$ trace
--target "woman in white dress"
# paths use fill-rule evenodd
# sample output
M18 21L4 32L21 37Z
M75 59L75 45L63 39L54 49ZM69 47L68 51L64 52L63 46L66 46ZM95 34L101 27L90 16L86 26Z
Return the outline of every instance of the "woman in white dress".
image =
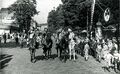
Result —
M90 46L89 48L88 42L87 41L84 47L84 57L86 61L88 60L89 56L88 52L89 53Z

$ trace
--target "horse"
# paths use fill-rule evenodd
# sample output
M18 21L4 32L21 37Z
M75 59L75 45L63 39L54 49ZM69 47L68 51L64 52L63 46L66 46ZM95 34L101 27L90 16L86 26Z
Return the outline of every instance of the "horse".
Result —
M56 46L57 56L59 57L62 56L58 53L60 53L59 50L61 47L60 48L60 43L62 39L62 38L64 35L63 31L59 32L57 32L56 36L55 40L56 38L55 42L56 40Z
M60 47L59 44L60 40L59 37L59 33L57 33L55 37L56 46L57 56L59 56L58 52L59 54L59 51L58 51Z
M59 53L60 51L60 60L62 60L62 55L63 53L63 58L65 62L67 60L67 56L66 56L68 53L69 52L68 47L68 39L66 35L64 35L60 41L58 45Z
M56 45L57 55L60 59L61 61L62 59L62 55L63 53L63 57L64 61L66 61L66 57L68 50L68 33L63 30L62 31L57 33L56 40Z
M35 33L32 38L29 39L29 47L31 58L31 62L34 63L35 61L35 57L36 47L35 49L36 42L36 38Z
M46 58L49 58L51 55L51 50L53 43L53 41L52 41L50 33L47 34L43 36L45 37L42 39L43 52L44 53Z
M73 52L74 62L75 60L75 47L76 43L75 42L75 38L74 38L70 40L69 43L69 58L71 61L72 54Z

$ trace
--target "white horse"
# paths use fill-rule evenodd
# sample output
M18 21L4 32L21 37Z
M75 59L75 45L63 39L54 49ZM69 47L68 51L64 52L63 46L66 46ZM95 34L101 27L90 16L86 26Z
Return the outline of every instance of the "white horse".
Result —
M74 49L76 42L75 44L75 40L73 39L71 39L69 43L69 53L70 57L68 58L71 60L72 53L73 53L74 61L75 59L75 47Z
M74 49L76 42L75 44L75 40L73 39L75 35L72 31L72 30L69 29L68 31L70 32L69 37L69 41L70 39L69 44L69 59L71 60L72 53L73 53L74 61L75 59L75 47Z

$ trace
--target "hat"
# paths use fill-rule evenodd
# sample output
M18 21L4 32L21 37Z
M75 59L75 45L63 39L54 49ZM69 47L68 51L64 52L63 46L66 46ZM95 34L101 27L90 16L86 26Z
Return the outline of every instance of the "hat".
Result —
M69 27L68 31L71 32L72 31Z
M112 39L113 42L117 43L117 40L116 39Z

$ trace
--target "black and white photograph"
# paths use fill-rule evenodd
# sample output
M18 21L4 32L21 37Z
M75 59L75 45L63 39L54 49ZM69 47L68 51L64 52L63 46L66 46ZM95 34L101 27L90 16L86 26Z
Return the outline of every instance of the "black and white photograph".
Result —
M120 0L0 0L0 74L120 74L120 18Z

